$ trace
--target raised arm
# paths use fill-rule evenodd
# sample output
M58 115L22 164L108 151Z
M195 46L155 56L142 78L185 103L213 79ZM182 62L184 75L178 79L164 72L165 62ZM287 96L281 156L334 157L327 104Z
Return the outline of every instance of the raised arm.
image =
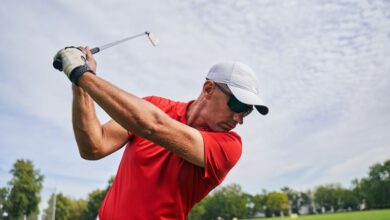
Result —
M134 134L148 139L161 146L173 152L182 158L198 166L204 167L204 145L203 140L199 131L191 127L181 123L171 118L154 105L144 100L122 90L102 79L92 74L87 72L78 81L80 87L86 90L91 97L116 121L123 127L130 131Z
M74 133L81 157L88 160L96 160L104 157L120 149L128 140L128 134L126 130L116 122L111 120L102 126L96 115L93 100L81 87L73 86L72 120Z
M204 145L202 137L199 131L191 127L181 123L171 118L155 106L148 102L120 89L108 82L93 74L93 69L87 64L92 64L96 62L88 48L82 48L79 50L76 48L66 48L59 51L54 58L54 60L60 59L62 63L60 67L71 81L76 84L82 89L122 127L136 135L144 137L169 150L175 153L180 157L198 166L204 167ZM107 150L102 143L107 141L104 134L107 133L104 129L100 130L101 126L95 117L95 112L91 118L86 116L93 107L89 107L82 111L83 118L90 118L82 123L82 129L78 129L77 135L82 136L77 138L83 153L85 148L87 157L95 160L111 153L117 149L115 145L124 141L121 134L117 141L108 140L111 145ZM82 104L85 108L89 100ZM86 133L82 130L88 127ZM86 144L89 147L84 147L84 141ZM79 135L84 133L89 135ZM119 128L116 125L112 127Z

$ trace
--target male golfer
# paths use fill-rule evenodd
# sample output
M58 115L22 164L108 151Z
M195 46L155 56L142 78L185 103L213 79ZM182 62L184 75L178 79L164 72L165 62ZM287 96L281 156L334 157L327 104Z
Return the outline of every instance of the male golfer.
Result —
M238 62L230 62L218 63L211 68L203 85L200 96L195 100L185 103L179 102L156 96L140 98L119 88L96 75L96 63L88 48L71 48L61 49L54 58L60 59L64 73L73 83L73 102L72 117L75 136L81 157L88 160L97 160L114 152L126 145L115 179L99 211L99 219L142 219L185 219L193 206L202 199L214 188L219 185L241 156L242 146L240 136L231 131L238 124L242 124L245 117L255 108L263 115L268 114L268 109L260 99L256 76L248 66ZM102 126L95 113L94 101L108 113L112 119Z

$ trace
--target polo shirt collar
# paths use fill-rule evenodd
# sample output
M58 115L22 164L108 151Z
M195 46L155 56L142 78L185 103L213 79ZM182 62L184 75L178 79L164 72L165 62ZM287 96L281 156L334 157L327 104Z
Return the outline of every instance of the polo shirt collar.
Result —
M192 100L186 103L181 103L181 104L177 106L177 113L179 121L185 124L187 123L186 113L187 113L189 106L196 100Z

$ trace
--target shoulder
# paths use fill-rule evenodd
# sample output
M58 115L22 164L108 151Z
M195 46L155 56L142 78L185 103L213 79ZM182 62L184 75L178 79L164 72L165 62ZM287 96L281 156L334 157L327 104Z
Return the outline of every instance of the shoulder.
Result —
M242 144L240 136L234 132L214 132L200 131L204 141L205 157L205 166L206 176L208 176L220 183L231 169L233 168L240 158L242 153Z
M180 102L169 99L163 97L155 96L147 96L143 98L143 99L157 106L171 106L179 104Z
M185 110L188 103L181 102L157 96L149 96L142 98L154 105L160 109L164 112L168 114L172 117L175 118L175 115L181 115L185 113Z
M206 139L213 141L221 145L233 145L239 147L242 145L241 138L237 133L232 131L228 132L217 132L201 131L202 136Z

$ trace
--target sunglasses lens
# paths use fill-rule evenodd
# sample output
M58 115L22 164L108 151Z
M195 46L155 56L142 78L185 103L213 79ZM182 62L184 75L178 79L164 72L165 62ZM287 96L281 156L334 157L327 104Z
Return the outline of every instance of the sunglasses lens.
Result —
M244 113L244 117L245 116L249 115L252 111L253 110L253 106L242 103L236 98L232 95L231 95L229 100L228 103L229 108L234 112L239 113Z

